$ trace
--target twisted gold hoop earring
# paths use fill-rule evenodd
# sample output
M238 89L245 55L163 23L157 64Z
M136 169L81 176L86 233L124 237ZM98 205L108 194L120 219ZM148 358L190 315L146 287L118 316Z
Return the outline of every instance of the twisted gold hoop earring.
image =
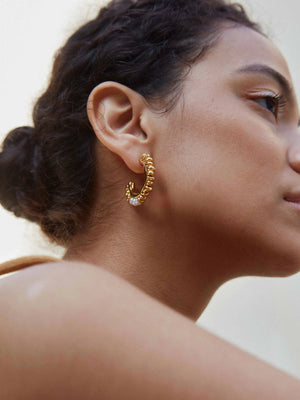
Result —
M145 181L140 193L135 193L135 184L131 181L126 187L126 196L127 200L131 205L136 206L143 204L146 199L149 195L152 190L152 186L155 180L154 173L155 169L152 157L148 154L144 153L140 159L140 163L144 168L145 177Z

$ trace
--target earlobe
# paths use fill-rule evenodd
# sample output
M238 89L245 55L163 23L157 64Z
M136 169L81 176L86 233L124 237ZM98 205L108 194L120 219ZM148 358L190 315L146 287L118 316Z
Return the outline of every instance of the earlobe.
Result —
M87 109L89 120L99 141L110 150L120 156L129 167L137 172L143 172L138 161L142 153L148 152L147 143L147 137L140 124L141 115L146 105L142 96L125 86L115 82L104 82L96 87L90 94L87 105Z

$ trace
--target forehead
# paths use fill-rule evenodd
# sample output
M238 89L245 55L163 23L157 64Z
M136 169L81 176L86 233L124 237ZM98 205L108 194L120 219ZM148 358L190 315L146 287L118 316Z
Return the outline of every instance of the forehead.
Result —
M257 32L249 28L241 26L226 28L222 31L216 44L197 65L196 67L201 69L203 73L207 72L212 78L212 75L219 76L223 74L230 73L251 64L264 64L274 69L283 75L289 82L292 85L290 73L285 59L275 44L270 40Z

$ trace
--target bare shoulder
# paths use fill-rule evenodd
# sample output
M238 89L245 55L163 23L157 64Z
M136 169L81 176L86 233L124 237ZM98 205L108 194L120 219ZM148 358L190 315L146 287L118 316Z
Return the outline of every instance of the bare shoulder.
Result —
M174 400L189 399L208 399L252 400L260 398L285 399L298 399L300 395L300 386L297 381L268 366L199 328L186 318L156 301L133 286L107 271L89 264L63 262L52 264L35 266L0 280L0 313L1 317L0 332L0 397L7 400L38 399L58 399L69 398L73 400L162 399Z
M147 367L146 360L154 356L153 350L163 348L169 339L170 331L177 327L168 325L169 315L177 314L125 281L102 268L88 264L69 262L62 262L37 265L18 272L0 280L0 313L1 317L0 334L0 370L5 372L0 374L0 392L4 389L4 395L0 398L15 399L56 399L60 398L85 399L93 399L146 398L138 376L143 363L144 373L154 380L158 373L150 362ZM158 328L165 332L165 338L158 339L154 333ZM127 388L128 396L122 391ZM190 327L194 325L190 322L186 321ZM178 315L179 320L186 319ZM132 392L137 393L137 398Z
M86 318L86 310L90 315L97 316L97 320L105 314L111 313L113 319L128 312L135 314L140 308L146 311L152 307L163 310L163 313L172 313L192 325L190 321L176 313L123 279L101 267L86 263L61 261L53 263L46 263L26 268L8 276L0 280L0 310L7 314L11 311L11 318L19 312L23 314L32 312L31 318L43 311L48 320L65 317L64 313L76 313L76 321Z
M35 304L39 309L43 307L50 313L55 307L55 314L56 318L65 311L71 312L72 308L78 309L92 306L88 303L93 300L98 311L104 304L107 311L108 300L115 301L119 301L124 304L124 294L128 301L137 296L144 299L151 298L129 283L103 268L88 263L60 261L62 262L46 263L26 268L0 280L0 308L7 306L15 311L20 307L25 311L25 307L32 308Z

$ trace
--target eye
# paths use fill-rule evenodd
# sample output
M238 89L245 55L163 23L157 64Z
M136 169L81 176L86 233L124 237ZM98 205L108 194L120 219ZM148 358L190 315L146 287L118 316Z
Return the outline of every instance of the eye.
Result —
M285 107L286 103L287 103L283 96L279 94L269 94L267 95L253 98L253 100L265 109L273 114L276 119L278 118L280 110Z
M265 96L267 97L258 98L254 100L263 107L270 111L276 117L277 117L278 105L278 101L277 99L270 96Z

